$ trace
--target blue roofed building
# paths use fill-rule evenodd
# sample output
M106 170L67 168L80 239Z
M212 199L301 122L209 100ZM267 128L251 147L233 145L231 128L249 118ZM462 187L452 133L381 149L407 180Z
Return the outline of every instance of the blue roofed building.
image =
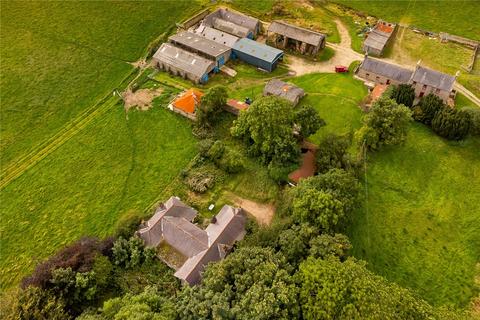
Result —
M283 59L284 54L283 51L275 48L255 41L247 38L243 38L238 41L235 44L232 51L232 56L252 65L270 72L274 70L279 61Z

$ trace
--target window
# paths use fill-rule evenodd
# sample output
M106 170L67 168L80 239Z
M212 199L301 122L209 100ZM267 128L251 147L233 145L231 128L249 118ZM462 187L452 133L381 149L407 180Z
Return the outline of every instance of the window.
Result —
M426 90L427 89L427 85L423 85L422 90Z
M440 93L440 89L437 88L435 91L436 94L439 94Z
M389 85L390 83L390 79L387 79L386 84Z
M366 76L369 77L371 75L368 73L366 73Z

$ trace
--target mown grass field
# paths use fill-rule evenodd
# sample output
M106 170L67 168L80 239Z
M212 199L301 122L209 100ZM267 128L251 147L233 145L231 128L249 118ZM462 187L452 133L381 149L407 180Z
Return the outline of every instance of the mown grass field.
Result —
M119 216L132 209L142 211L152 205L158 196L189 162L196 153L195 140L191 133L191 125L187 120L162 108L154 108L146 112L134 111L129 112L127 120L122 104L118 104L57 150L4 189L1 194L0 209L2 213L1 226L1 238L2 258L0 262L2 289L14 284L33 267L36 263L59 248L84 235L106 236L110 233Z
M412 288L434 305L451 304L464 307L475 294L474 285L475 267L480 257L480 182L480 139L471 139L458 143L448 142L434 135L430 129L417 123L411 125L406 144L387 149L371 156L367 174L368 186L368 197L363 210L358 212L349 234L353 244L355 256L367 260L371 269L402 285Z
M367 0L363 1L347 0L332 0L335 2L374 16L393 22L398 22L435 32L446 32L476 40L480 40L480 25L473 21L480 21L480 12L478 2L473 0L441 1L390 0L382 1Z
M2 106L0 113L2 120L0 158L2 165L2 170L52 136L66 124L80 115L102 97L110 93L133 68L128 62L139 59L149 43L176 23L200 7L194 1L169 1L152 2L2 2L1 19L1 96Z
M156 2L2 2L1 19L1 150L2 176L7 168L17 168L25 161L34 158L37 147L79 119L87 119L80 127L74 126L68 130L67 139L62 139L48 154L1 190L0 207L1 216L0 227L1 239L0 284L2 289L13 286L41 260L61 247L83 235L95 235L104 236L110 233L118 217L130 209L145 210L190 160L196 152L189 122L162 109L154 109L147 112L130 112L127 119L122 106L116 105L113 97L104 103L96 104L113 91L134 68L128 63L143 57L149 43L200 7L197 2L183 1L163 1Z

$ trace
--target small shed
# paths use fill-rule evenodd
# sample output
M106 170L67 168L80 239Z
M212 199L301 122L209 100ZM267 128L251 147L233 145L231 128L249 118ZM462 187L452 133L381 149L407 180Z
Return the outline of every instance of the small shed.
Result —
M209 73L213 71L215 66L214 62L204 58L168 43L163 43L153 56L152 60L155 66L160 69L182 77L198 83L204 83L208 81Z
M282 21L276 20L271 23L267 31L267 36L271 38L274 45L278 48L286 49L290 48L303 54L308 54L315 55L322 49L325 47L326 37L324 34L287 23Z
M177 46L210 60L214 61L216 66L215 72L218 72L218 69L227 62L230 57L231 53L231 48L225 45L209 39L204 37L201 35L191 32L188 31L184 32L178 33L169 37L169 41Z
M266 96L274 95L285 99L291 102L294 106L297 105L301 98L305 95L305 91L299 87L296 86L277 79L271 79L265 86L263 91L263 95Z
M233 99L229 99L227 102L226 106L223 107L225 111L232 113L232 114L237 115L241 112L240 111L248 109L249 105L247 103Z
M210 40L212 40L216 42L226 46L230 48L233 48L234 44L240 39L238 37L228 33L203 25L201 25L195 32Z
M284 55L283 51L247 38L243 38L236 42L233 48L233 56L245 62L267 71L270 72L274 70L277 66L278 62L282 60Z
M168 107L171 110L189 118L195 121L195 114L196 110L200 103L203 94L199 89L192 88L182 93L174 99Z
M377 56L381 56L384 50L392 36L395 30L396 25L394 24L383 21L380 20L371 32L368 33L364 42L363 47L363 51L366 53Z

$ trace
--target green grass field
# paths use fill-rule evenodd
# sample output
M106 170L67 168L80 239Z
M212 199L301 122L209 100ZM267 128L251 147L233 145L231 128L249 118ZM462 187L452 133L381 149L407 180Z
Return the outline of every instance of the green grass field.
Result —
M480 139L471 139L458 143L448 142L434 135L430 129L415 122L410 129L406 144L384 150L371 156L368 168L368 197L363 210L359 212L349 233L353 244L355 256L367 260L371 269L402 285L413 289L430 302L437 305L446 304L465 306L475 294L474 288L475 266L480 257L480 183Z
M106 236L111 232L114 225L120 215L132 209L142 211L152 205L158 196L189 162L196 153L195 143L188 120L159 107L144 112L130 111L127 118L122 106L118 104L33 168L2 190L0 204L2 214L1 225L1 236L2 259L0 263L2 289L12 285L33 268L38 259L43 259L59 248L84 235Z
M65 125L78 117L101 98L110 93L133 68L128 62L139 59L150 42L200 6L194 2L176 1L147 2L2 2L1 19L1 47L0 52L2 64L1 87L1 156L2 168L9 166L57 132Z
M374 16L393 22L397 22L418 27L427 30L435 32L446 32L476 40L480 40L480 25L473 21L480 21L480 12L478 2L473 0L441 1L390 0L382 1L367 0L363 1L349 0L332 0L335 2Z

